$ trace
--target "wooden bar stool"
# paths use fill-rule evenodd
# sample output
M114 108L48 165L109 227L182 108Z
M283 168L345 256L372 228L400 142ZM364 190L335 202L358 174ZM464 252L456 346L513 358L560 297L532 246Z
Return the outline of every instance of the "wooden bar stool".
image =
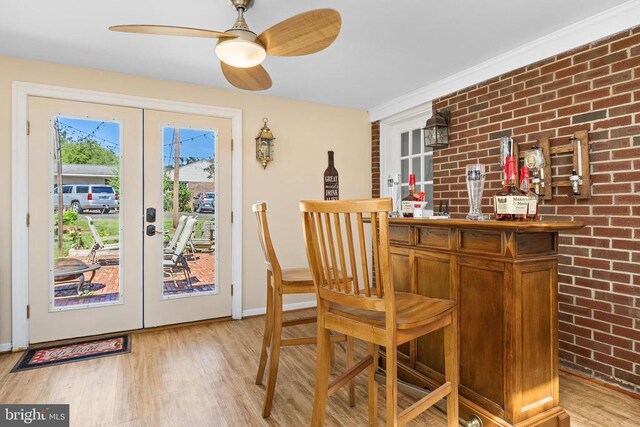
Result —
M377 412L377 386L375 378L378 362L378 346L386 347L386 426L404 425L443 398L447 398L448 427L458 426L458 338L456 302L430 298L419 295L394 291L390 269L390 254L388 228L388 214L392 207L391 199L339 201L301 201L306 250L318 297L317 321L318 335L316 381L312 426L322 426L324 422L327 398L363 370L368 367L369 413L369 425L375 425ZM402 344L444 327L445 383L400 413L397 407L397 347ZM328 380L330 357L329 329L369 342L368 355L344 374L329 384ZM373 252L373 267L375 283L369 278L369 258L365 249L372 246L365 241L363 214L370 214ZM351 274L352 280L346 280L345 274ZM358 238L355 244L354 233Z
M315 336L289 339L282 339L282 328L292 326L316 322L316 316L312 316L283 322L283 294L316 294L310 270L306 268L298 268L282 269L275 254L267 222L267 203L259 203L252 206L253 211L256 215L259 237L265 259L267 270L267 297L265 325L261 353L256 380L256 384L262 384L267 362L269 362L269 371L262 414L265 418L270 415L277 377L281 347L285 346L298 345L316 344L317 340ZM348 369L353 365L353 340L343 335L332 335L329 342L347 341L346 348L346 364ZM355 389L352 381L349 387L349 400L350 406L355 406ZM333 359L333 348L329 357Z

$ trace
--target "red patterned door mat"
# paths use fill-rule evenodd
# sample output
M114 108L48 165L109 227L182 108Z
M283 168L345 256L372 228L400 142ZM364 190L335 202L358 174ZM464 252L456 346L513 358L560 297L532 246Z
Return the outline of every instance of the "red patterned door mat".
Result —
M21 359L11 372L15 372L49 366L96 358L103 357L130 352L130 337L127 335L122 335L94 340L69 343L46 347L35 348L27 350Z

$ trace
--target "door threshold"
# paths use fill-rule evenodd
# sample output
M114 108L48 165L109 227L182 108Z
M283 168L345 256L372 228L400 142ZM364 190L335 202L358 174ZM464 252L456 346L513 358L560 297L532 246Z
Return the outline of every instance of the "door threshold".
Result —
M219 318L201 320L154 327L133 329L130 330L116 331L109 333L94 335L71 338L60 340L42 342L31 344L25 349L21 349L16 351L24 351L35 348L54 345L59 345L70 344L80 340L97 340L107 338L112 336L130 333L131 334L138 334L159 331L184 327L217 323L233 320L231 316L227 316ZM9 351L0 353L0 354L13 352L11 350Z

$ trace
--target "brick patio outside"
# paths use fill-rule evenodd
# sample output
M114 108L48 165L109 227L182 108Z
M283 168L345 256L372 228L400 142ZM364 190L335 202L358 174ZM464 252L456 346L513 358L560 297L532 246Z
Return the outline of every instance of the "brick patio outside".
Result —
M104 258L97 261L101 266L97 271L91 284L85 284L82 295L77 295L76 290L77 283L68 283L56 286L54 302L55 307L59 307L117 301L119 293L119 258ZM163 276L164 295L174 295L184 293L206 292L215 290L215 257L213 253L197 253L187 257L188 264L191 270L191 289L181 269L174 271L173 277ZM87 280L90 274L86 274Z

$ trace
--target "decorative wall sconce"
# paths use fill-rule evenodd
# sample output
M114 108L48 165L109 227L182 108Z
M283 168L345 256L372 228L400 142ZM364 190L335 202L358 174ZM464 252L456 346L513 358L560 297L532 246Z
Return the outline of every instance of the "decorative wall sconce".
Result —
M263 126L255 140L256 142L256 158L262 165L265 170L268 163L273 160L274 149L274 145L273 141L276 139L267 125L268 121L268 118L263 118L264 125Z
M436 110L434 115L427 120L424 129L423 127L424 135L424 144L425 148L439 149L448 147L449 137L449 130L450 112L447 110L438 111Z
M542 150L539 146L535 145L532 148L524 153L524 164L532 173L532 177L531 182L535 193L539 196L543 193L546 182L545 177L545 170L546 162L544 154Z

